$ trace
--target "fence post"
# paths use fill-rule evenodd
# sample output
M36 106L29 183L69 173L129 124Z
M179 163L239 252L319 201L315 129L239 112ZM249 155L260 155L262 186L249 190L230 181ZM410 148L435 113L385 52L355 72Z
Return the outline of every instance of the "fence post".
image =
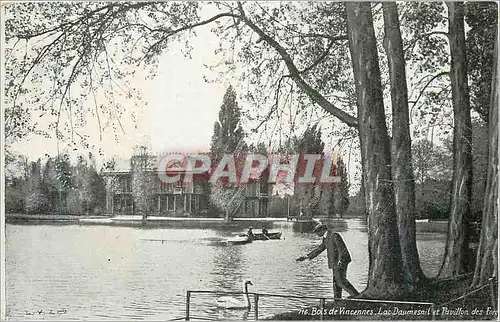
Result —
M258 293L254 293L254 314L255 320L258 320L258 307L259 295Z
M323 320L324 318L323 314L324 312L325 304L325 300L326 299L322 298L320 300L320 320Z
M495 290L494 285L493 278L489 278L489 283L490 293L491 299L492 309L497 309L497 302L495 298Z
M191 291L188 290L186 296L186 313L185 320L188 321L190 320L190 303Z

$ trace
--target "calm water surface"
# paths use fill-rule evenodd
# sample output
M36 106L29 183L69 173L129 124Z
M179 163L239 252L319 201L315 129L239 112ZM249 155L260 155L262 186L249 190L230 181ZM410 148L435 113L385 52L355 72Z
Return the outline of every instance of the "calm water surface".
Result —
M235 246L222 246L217 241L239 231L244 231L244 227L230 231L211 229L181 229L169 228L147 229L128 227L94 226L20 225L6 224L6 275L7 315L9 319L114 319L163 320L181 317L185 314L186 290L242 291L244 280L251 280L254 285L248 290L261 293L333 297L331 274L327 267L326 254L322 254L312 261L294 262L295 258L305 254L320 242L320 238L311 233L295 232L289 223L276 223L270 231L283 231L282 241L256 241L250 244ZM355 287L362 290L366 284L368 265L366 225L361 219L340 220L338 225L354 260L349 266L348 277ZM444 246L445 235L437 233L425 233L417 236L422 267L428 276L434 276L437 272ZM225 319L253 318L253 310L232 311L216 308L215 301L218 295L192 294L191 316ZM309 301L262 297L259 301L259 318L317 302Z

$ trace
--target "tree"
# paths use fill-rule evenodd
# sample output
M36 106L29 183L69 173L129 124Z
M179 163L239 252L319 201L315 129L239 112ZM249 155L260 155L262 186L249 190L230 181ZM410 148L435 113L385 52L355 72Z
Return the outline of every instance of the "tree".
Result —
M454 165L452 185L452 196L447 238L443 262L439 272L439 277L446 277L463 273L466 268L465 257L469 251L467 230L469 223L470 206L472 197L472 156L471 152L472 130L467 72L467 65L464 24L464 5L460 2L448 2L449 22L449 37L451 60L450 73L451 77L454 123L453 137Z
M403 44L400 30L397 6L395 2L382 2L385 34L384 43L388 60L391 88L392 116L392 138L391 142L392 162L392 177L394 181L394 190L398 220L398 228L404 272L410 286L422 281L426 278L420 267L419 257L416 242L415 207L415 185L412 167L411 143L408 100Z
M105 161L101 169L100 174L103 176L105 193L105 201L106 199L105 209L113 214L114 212L114 196L116 191L120 189L119 177L114 175L106 175L106 172L114 172L116 169L117 160L113 157Z
M43 186L42 176L41 171L41 161L39 158L36 162L32 162L31 165L30 177L28 181L28 189L29 191L26 197L25 205L27 213L43 214L50 210L51 206L50 201Z
M8 213L21 213L25 211L25 204L26 198L29 192L28 189L28 182L30 178L30 170L31 172L30 164L27 157L25 156L12 153L6 149L5 154L5 165L4 169L5 173L5 211Z
M488 113L490 109L492 77L493 70L494 48L497 26L497 4L493 2L467 2L465 5L465 20L470 28L467 33L466 41L468 74L470 82L471 107L478 112L484 122L488 123L489 118Z
M440 276L454 275L464 271L468 265L465 261L468 251L468 219L471 191L472 176L471 139L469 89L467 85L467 76L471 78L472 107L478 111L483 120L487 120L487 106L484 102L484 92L488 92L489 81L488 70L491 66L493 40L493 34L496 29L496 11L493 4L467 4L467 21L471 29L465 42L464 29L464 6L461 2L448 4L448 17L443 3L411 3L405 13L413 19L406 19L407 27L415 37L408 37L407 52L419 66L418 70L428 74L419 81L422 85L412 108L416 105L421 97L428 96L424 102L444 103L432 105L432 111L427 111L419 105L422 117L430 115L432 124L441 124L441 129L446 125L449 113L445 107L451 90L451 105L453 110L454 156L454 170L449 232L443 267ZM442 76L450 76L451 83L444 82ZM437 115L445 116L441 122L436 123ZM444 53L448 51L446 44L450 49L450 55ZM448 32L443 28L448 24ZM420 51L413 50L420 46ZM438 79L440 86L435 86ZM443 134L449 134L447 129ZM447 66L451 66L448 72ZM470 52L471 57L467 57Z
M222 104L219 113L219 119L215 123L210 150L212 157L212 161L215 165L222 159L224 154L232 154L236 161L243 159L243 153L248 149L244 140L245 135L241 125L241 113L237 102L236 93L232 86L229 86L224 95ZM239 187L226 183L219 182L211 185L210 198L211 203L215 208L223 211L226 215L226 220L231 220L231 216L245 200L244 187Z
M498 126L498 113L499 95L498 88L499 84L498 79L498 38L495 43L493 66L493 76L491 88L491 100L489 113L488 168L487 182L485 190L481 234L479 246L476 258L476 263L472 285L476 286L484 284L489 277L498 276L498 238L497 234L498 226L498 140L499 133Z
M67 212L67 201L69 192L73 188L72 185L73 180L72 175L72 168L68 153L56 157L54 163L58 185L58 194L60 199L61 209L62 212Z
M134 149L134 154L131 159L132 179L132 194L134 201L134 211L139 213L143 218L146 221L148 213L151 211L154 202L153 198L156 192L156 183L154 174L152 174L152 170L154 170L154 166L153 161L147 147L145 146L139 146Z
M337 161L335 169L337 175L341 177L341 182L333 187L333 213L338 214L342 218L344 213L346 212L350 204L349 199L349 186L347 169L342 158L339 157Z
M418 185L423 185L428 179L451 181L452 175L452 160L453 152L447 149L445 146L434 144L430 141L426 139L421 139L421 140L414 142L412 146L413 166L414 174Z
M322 199L328 199L325 201L329 204L333 204L333 199L323 197L323 194L327 195L327 194L331 195L332 190L328 189L323 189L317 184L295 184L294 191L294 195L293 199L299 204L301 209L306 217L312 217L318 214L319 209ZM316 154L324 156L324 149L325 145L321 138L322 134L316 123L315 125L307 127L301 137L293 139L294 148L294 153L300 154L298 165L299 170L305 170L305 165L304 154Z
M73 192L70 197L70 203L74 212L89 214L97 211L101 211L104 209L105 197L104 179L97 173L94 160L91 153L89 156L88 160L83 156L78 156L76 166L74 167Z
M42 180L43 184L43 188L49 200L51 207L50 206L51 211L61 213L63 208L62 206L63 204L62 198L60 192L61 192L61 188L58 180L54 162L50 156L46 162L43 171L43 175Z
M214 132L212 137L212 141L210 149L214 160L220 160L220 159L224 153L233 153L243 148L245 135L241 126L241 113L236 98L236 93L232 86L229 86L224 95L222 104L219 111L219 120L214 123Z
M418 218L427 219L449 219L450 202L451 196L450 190L452 177L452 151L443 146L434 144L425 138L414 143L412 147L413 164L413 168L416 180L416 196L415 201L417 213L416 214Z
M360 296L379 298L396 298L408 291L404 280L402 259L398 233L396 209L393 201L394 193L392 181L390 145L385 119L382 88L375 35L374 30L370 3L345 3L346 8L349 42L356 87L358 115L358 130L360 141L366 203L368 215L369 261L369 273L367 287Z
M91 191L91 198L92 210L97 213L102 214L106 207L106 186L104 178L97 171L96 162L91 153L89 153L89 180L90 186L89 190Z

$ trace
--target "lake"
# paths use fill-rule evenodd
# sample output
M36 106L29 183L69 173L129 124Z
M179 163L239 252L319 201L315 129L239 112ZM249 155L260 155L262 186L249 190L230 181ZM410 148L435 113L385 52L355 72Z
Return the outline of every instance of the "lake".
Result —
M141 228L137 227L6 224L6 290L7 318L11 320L40 319L73 319L166 320L185 316L186 290L243 291L243 281L250 280L254 285L249 287L249 292L270 293L305 296L333 297L331 271L327 268L326 252L311 261L295 262L295 258L305 254L322 240L314 234L299 231L286 222L275 222L269 231L283 231L282 240L258 241L244 245L223 245L217 242L235 233L245 231L245 226L230 230L222 229ZM366 223L360 219L337 220L337 226L349 248L353 261L349 266L348 278L359 291L365 287L368 267ZM445 234L428 232L416 235L422 267L427 276L436 276L445 245ZM232 311L216 308L215 301L219 295L192 294L190 316L219 319L253 319L253 310ZM259 318L308 305L317 304L315 300L298 300L262 296L259 300ZM259 227L254 225L254 231L259 232Z

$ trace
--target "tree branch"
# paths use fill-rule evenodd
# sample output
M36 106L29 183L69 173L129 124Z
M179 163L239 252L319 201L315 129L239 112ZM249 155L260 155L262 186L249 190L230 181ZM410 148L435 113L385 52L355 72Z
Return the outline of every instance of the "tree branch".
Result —
M357 119L351 115L343 111L335 106L316 90L309 85L300 75L300 71L298 70L288 52L275 40L268 35L260 28L256 25L245 15L241 2L238 2L238 7L240 11L242 20L267 43L277 51L284 61L290 73L290 76L303 91L316 103L329 113L348 125L354 127L358 125Z
M447 32L443 31L433 31L421 35L417 37L410 43L405 47L403 51L405 52L409 50L409 49L413 49L417 42L425 38L429 37L433 35L439 35L446 36L447 40L449 36L449 35Z
M194 29L194 28L208 24L222 17L226 17L241 18L237 15L232 13L222 13L214 16L208 19L201 21L197 23L187 25L174 30L165 29L161 30L161 29L154 30L166 33L166 35L164 36L148 48L146 53L143 58L145 58L153 49L166 40L170 37L183 31L188 30Z
M421 90L417 98L413 103L410 113L411 116L413 113L413 109L416 105L423 94L429 85L436 79L440 77L445 75L449 75L449 72L442 72L433 76L425 85Z
M330 42L326 50L309 66L305 68L301 71L298 72L301 74L303 74L311 70L317 66L321 61L327 57L332 47L333 47L334 41L330 41Z

